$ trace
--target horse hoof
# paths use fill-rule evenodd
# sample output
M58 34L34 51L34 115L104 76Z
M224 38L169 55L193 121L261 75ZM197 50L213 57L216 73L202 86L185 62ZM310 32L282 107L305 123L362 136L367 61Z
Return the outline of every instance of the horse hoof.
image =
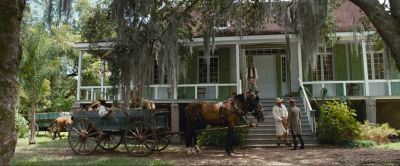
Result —
M234 153L231 152L226 154L229 155L227 156L234 157Z

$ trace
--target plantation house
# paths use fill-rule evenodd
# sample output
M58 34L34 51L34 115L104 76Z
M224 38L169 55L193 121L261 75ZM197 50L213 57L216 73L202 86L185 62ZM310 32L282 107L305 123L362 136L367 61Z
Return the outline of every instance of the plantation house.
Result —
M395 128L400 128L400 109L396 108L400 103L400 74L395 67L387 49L379 49L372 43L367 42L367 36L373 32L363 32L354 34L352 30L354 25L353 20L359 20L363 15L360 9L348 1L340 6L333 14L337 25L337 31L336 36L340 38L333 47L326 48L326 53L322 48L321 53L316 56L317 64L314 70L306 73L307 68L303 68L303 55L302 44L296 34L289 34L289 42L287 42L282 28L277 23L270 23L257 35L243 36L219 35L215 36L215 53L209 57L204 57L203 37L195 38L192 43L195 47L193 55L187 62L187 79L178 83L177 89L159 80L156 64L153 74L153 83L144 94L144 98L153 100L159 105L166 105L173 104L172 109L177 108L177 104L190 102L197 99L206 100L221 101L229 98L235 93L244 93L246 78L241 74L245 63L252 64L256 67L258 76L257 84L260 98L268 100L278 97L286 99L290 96L301 97L308 115L314 100L310 99L323 100L339 99L346 96L357 110L359 120L367 120L380 123L387 122ZM82 63L84 53L90 49L90 43L76 43L75 48L80 50L78 83L77 88L77 103L88 103L96 99L101 95L110 100L116 99L122 100L123 95L111 96L110 92L111 86L105 84L105 73L101 79L101 86L81 86L81 74L85 67ZM114 43L97 43L96 49L110 49ZM229 22L218 27L220 32L230 31ZM173 110L170 117L179 116ZM224 34L235 34L233 33L220 33ZM357 41L353 38L357 35ZM267 112L272 108L266 108ZM308 97L304 93L309 93Z

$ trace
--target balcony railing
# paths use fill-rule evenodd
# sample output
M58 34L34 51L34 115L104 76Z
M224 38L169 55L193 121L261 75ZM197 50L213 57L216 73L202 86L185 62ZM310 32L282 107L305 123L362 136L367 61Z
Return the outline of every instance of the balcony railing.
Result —
M237 83L222 83L220 84L180 84L177 86L178 90L178 99L199 99L216 100L223 99L229 96L233 93L237 93L236 92ZM118 94L113 96L111 92L112 86L81 86L80 90L81 94L80 100L98 100L101 96L107 100L123 100L122 94ZM171 85L165 84L154 84L149 86L150 88L143 93L145 98L156 100L173 100L172 92L173 94ZM121 93L121 91L118 92Z
M359 80L337 81L321 81L303 82L304 87L315 97L330 97L353 96L385 96L400 95L400 79L395 79L391 80ZM325 93L321 93L324 89Z

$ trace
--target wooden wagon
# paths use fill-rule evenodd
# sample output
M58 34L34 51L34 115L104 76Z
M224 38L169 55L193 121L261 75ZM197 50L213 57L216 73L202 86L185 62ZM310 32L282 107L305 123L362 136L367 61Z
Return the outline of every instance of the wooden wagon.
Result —
M35 130L37 133L37 135L39 131L47 131L50 125L56 118L61 117L71 117L70 112L43 112L39 113L35 113L35 125L36 129ZM31 123L32 115L33 114L29 113L27 118L30 123Z
M78 154L89 154L96 150L97 147L106 150L112 150L123 144L128 152L134 156L145 156L149 155L154 151L162 151L170 144L169 127L169 114L168 110L162 109L153 110L135 109L129 109L125 110L112 111L105 117L99 117L98 112L80 111L75 111L72 118L73 122L69 129L68 138L71 149Z

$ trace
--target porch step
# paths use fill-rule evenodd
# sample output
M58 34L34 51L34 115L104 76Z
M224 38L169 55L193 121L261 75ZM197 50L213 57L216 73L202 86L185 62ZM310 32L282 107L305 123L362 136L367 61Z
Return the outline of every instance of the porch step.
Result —
M275 125L275 121L272 114L272 109L274 105L274 99L261 99L261 104L263 108L264 112L264 122L259 122L258 127L254 128L250 128L246 139L245 140L245 145L247 146L256 147L254 146L261 147L275 146L277 145ZM302 130L303 136L302 136L306 146L313 146L318 144L316 137L312 132L310 123L304 108L303 101L301 98L292 98L296 100L296 106L300 108L301 112ZM249 120L256 121L254 117L248 115ZM291 135L289 133L289 139L292 143ZM286 103L286 98L285 101L285 106L288 107Z

